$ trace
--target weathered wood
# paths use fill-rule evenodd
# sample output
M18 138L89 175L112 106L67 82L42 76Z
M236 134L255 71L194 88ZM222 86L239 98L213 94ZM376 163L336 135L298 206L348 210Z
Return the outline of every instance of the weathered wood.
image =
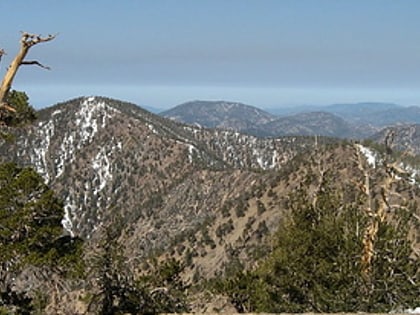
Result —
M33 46L40 43L47 42L52 40L57 36L53 35L48 35L47 37L43 37L40 35L36 35L23 32L21 37L20 44L20 49L19 51L8 68L0 86L0 108L7 109L11 107L6 104L6 100L14 79L18 70L21 65L37 65L47 69L50 69L37 61L26 61L25 58L28 53L29 49ZM2 49L0 52L0 56L6 53Z

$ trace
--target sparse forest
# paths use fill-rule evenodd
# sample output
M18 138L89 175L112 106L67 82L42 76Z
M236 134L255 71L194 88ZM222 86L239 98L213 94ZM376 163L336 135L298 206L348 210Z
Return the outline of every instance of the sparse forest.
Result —
M418 292L420 291L419 278L420 262L418 254L413 254L410 232L413 226L418 226L418 220L415 216L417 204L413 203L394 208L387 218L366 215L364 208L367 202L362 195L352 203L343 201L343 192L334 188L333 179L326 173L318 188L315 202L310 197L308 187L303 185L289 197L290 214L273 236L271 253L252 271L239 272L226 280L216 281L216 291L228 294L238 312L289 313L386 312L407 309L420 302ZM372 218L377 225L376 236L369 236L372 242L371 255L368 263L365 259L366 231L370 231Z
M54 40L55 35L41 36L23 32L20 41L20 50L7 69L0 87L0 270L0 314L146 314L217 311L279 313L400 312L420 305L420 251L419 177L410 161L418 161L418 155L394 151L393 133L388 133L383 144L370 144L325 137L295 136L276 138L259 138L228 130L208 129L184 125L149 113L130 104L105 98L81 98L38 112L33 109L25 92L13 90L13 79L22 65L35 65L49 69L38 61L25 59L33 46ZM376 154L373 166L367 153ZM7 53L0 49L0 58Z

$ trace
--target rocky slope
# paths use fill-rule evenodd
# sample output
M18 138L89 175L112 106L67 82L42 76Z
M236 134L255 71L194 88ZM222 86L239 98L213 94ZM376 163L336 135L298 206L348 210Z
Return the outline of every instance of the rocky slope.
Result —
M316 198L318 188L327 174L344 201L359 206L363 196L363 184L368 176L376 190L371 192L379 199L386 174L381 165L383 160L379 154L364 146L320 137L287 137L263 139L233 131L212 129L184 125L152 114L132 104L100 97L89 97L72 100L41 111L36 125L13 131L13 141L1 140L0 151L2 160L13 160L21 164L32 165L65 202L65 216L63 223L66 233L80 237L87 241L87 246L95 247L103 229L115 229L123 248L127 266L134 274L143 272L153 267L154 261L150 257L161 259L174 258L181 260L187 266L182 278L190 284L216 276L233 273L240 268L250 267L270 251L268 237L277 230L280 221L287 215L289 198L298 189L305 188L311 197ZM394 178L389 193L393 204L403 204L420 199L418 172L415 168L407 168L407 173ZM207 307L197 299L193 304L196 311ZM80 292L74 294L80 302Z
M176 207L161 209L162 205L177 204L181 189L196 190L197 171L214 170L230 177L228 169L237 168L278 169L297 154L313 146L313 139L297 140L293 138L277 140L263 140L229 131L218 131L187 127L156 116L133 105L105 98L91 97L76 99L41 111L39 120L36 125L16 131L16 140L13 144L5 143L1 146L2 157L15 160L24 165L33 165L65 202L66 215L64 225L70 234L91 238L96 230L115 213L123 216L134 225L141 219L147 218L151 223L142 223L142 231L150 231L144 238L145 248L156 239L161 230L173 229L175 234L180 230L201 222L206 218L206 210L211 204L205 205L207 198L198 198L194 218L190 212L181 211L179 215ZM152 228L160 218L169 216L180 216L177 220L167 222L156 231ZM210 177L205 184L212 188L214 179ZM172 236L172 232L164 234Z
M377 142L383 143L388 135L392 135L392 147L397 150L409 152L416 155L420 155L420 124L415 124L411 125L404 125L392 127L385 128L371 137L369 138Z

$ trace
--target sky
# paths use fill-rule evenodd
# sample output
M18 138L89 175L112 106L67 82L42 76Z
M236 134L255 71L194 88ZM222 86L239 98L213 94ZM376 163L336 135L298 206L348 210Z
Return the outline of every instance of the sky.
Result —
M420 105L420 0L118 0L75 0L69 1L47 0L0 0L0 45L8 54L2 58L0 65L1 77L18 50L21 31L43 35L58 34L53 41L32 47L26 59L36 60L51 67L50 72L35 66L21 66L12 88L26 92L34 108L42 108L80 96L101 95L141 105L165 109L192 100L223 100L240 102L262 108L273 108L303 105L326 105L335 103L376 102L391 102L403 105Z

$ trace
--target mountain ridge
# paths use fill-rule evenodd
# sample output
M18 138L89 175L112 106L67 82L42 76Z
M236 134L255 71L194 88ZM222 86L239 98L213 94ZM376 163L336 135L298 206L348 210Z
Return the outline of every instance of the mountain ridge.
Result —
M360 200L364 200L363 190L359 188L365 181L368 171L373 189L379 189L381 178L385 173L381 165L381 154L359 143L318 136L289 136L274 138L260 138L232 130L203 128L184 124L155 115L131 103L96 96L73 99L39 112L39 120L31 126L10 131L15 141L0 140L0 156L2 160L10 159L21 164L34 167L63 201L65 215L62 223L68 234L85 239L87 254L99 246L103 233L110 230L116 233L115 239L121 246L126 268L137 275L154 269L156 261L180 260L185 268L180 277L189 285L219 277L234 275L239 270L247 270L270 252L270 239L290 210L290 199L297 190L305 189L307 197L317 199L317 192L325 175L344 203L359 205ZM392 202L397 204L419 198L416 170L417 166L407 169L411 176L400 177L392 188ZM204 310L212 302L195 296L194 310ZM380 191L375 191L375 198L381 197Z
M256 107L236 102L218 101L198 101L198 100L181 104L171 109L160 113L164 117L186 123L193 124L209 128L218 128L238 130L245 129L253 125L258 124L265 123L274 119L274 116Z
M296 155L297 150L306 150L313 145L313 139L309 138L296 145L293 138L280 141L266 140L227 131L215 131L189 127L157 116L132 104L100 97L76 98L40 112L40 118L36 125L15 131L16 144L2 146L2 156L8 156L24 165L32 165L59 194L65 202L66 218L65 225L71 233L91 237L88 231L96 229L101 220L102 213L89 213L90 209L106 209L116 203L120 209L152 203L162 191L167 191L179 181L184 180L198 168L222 170L232 168L268 168L275 169ZM133 190L137 183L142 186L142 190L147 199L140 201L142 193L138 194ZM109 194L114 196L113 203L109 203ZM84 165L83 169L76 165Z
M343 138L365 139L385 128L394 125L420 123L420 107L415 106L405 107L391 103L379 103L369 102L349 104L335 104L327 106L308 106L278 110L277 114L281 113L284 115L276 116L263 111L256 107L235 102L215 101L192 101L176 106L169 110L159 113L164 117L188 124L195 124L207 128L216 128L229 129L264 137L275 137L287 135L318 135ZM235 111L225 105L237 106ZM263 114L265 119L260 119ZM323 120L320 116L324 116Z

